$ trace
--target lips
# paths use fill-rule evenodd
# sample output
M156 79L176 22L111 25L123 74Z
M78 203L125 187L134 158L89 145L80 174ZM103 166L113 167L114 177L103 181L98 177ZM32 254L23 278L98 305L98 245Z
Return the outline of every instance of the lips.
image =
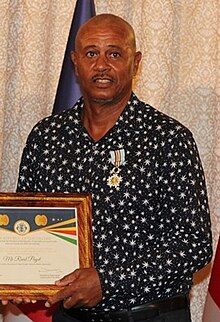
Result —
M106 83L110 83L111 81L111 80L103 78L98 78L94 81L97 83L106 84Z
M96 75L92 77L92 81L98 84L108 84L113 82L113 79L109 76L103 76L105 75L101 76Z

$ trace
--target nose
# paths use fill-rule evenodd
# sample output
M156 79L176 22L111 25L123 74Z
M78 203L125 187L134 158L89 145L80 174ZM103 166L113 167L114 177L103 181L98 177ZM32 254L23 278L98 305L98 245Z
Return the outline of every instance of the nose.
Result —
M99 55L96 60L95 69L96 70L100 72L102 72L108 70L110 67L108 63L107 59L105 55Z

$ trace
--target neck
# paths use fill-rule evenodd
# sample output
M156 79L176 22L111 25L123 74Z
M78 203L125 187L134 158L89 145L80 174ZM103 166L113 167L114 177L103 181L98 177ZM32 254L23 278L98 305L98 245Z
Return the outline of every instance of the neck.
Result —
M104 103L92 102L84 99L84 107L82 119L84 126L92 138L96 141L100 139L114 126L120 115L124 109L130 97L130 95L119 102L114 104L108 103Z

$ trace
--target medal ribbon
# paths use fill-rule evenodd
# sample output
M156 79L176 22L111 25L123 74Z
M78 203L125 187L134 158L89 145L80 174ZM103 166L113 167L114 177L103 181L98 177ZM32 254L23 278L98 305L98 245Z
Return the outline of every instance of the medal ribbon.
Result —
M117 168L124 163L125 159L125 150L123 149L119 149L121 150L110 151L111 158L111 162L113 163L116 168Z

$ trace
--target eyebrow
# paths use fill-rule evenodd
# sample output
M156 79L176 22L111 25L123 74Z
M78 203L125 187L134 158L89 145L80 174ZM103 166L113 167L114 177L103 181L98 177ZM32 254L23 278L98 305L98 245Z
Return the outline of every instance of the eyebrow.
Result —
M122 48L116 45L107 45L107 47L116 49L121 50L122 50ZM95 45L88 45L82 49L86 50L91 48L95 48L94 49L98 47Z

